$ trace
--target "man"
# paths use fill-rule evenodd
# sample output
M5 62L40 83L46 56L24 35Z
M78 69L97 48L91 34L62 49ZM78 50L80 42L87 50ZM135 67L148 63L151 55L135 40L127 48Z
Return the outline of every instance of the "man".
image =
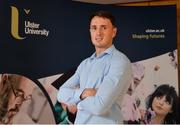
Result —
M131 67L130 62L127 57L116 49L113 44L113 39L116 35L117 29L115 26L115 19L109 12L103 11L99 11L95 13L90 17L90 30L91 38L92 42L95 47L95 53L90 57L84 60L78 67L74 75L61 86L58 93L58 101L62 103L64 108L66 108L72 112L77 112L76 118L75 120L75 124L113 124L122 123L123 120L121 112L121 101L123 96L126 92L130 84L131 78Z

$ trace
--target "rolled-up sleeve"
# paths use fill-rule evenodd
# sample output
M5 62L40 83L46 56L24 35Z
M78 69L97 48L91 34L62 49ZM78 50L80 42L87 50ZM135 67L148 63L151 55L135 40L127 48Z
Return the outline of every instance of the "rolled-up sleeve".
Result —
M79 74L80 70L80 66L79 66L76 71L74 75L63 84L59 89L57 96L58 101L63 103L71 105L73 104L77 104L80 100L80 96L83 90L79 88L80 84L79 86L80 80Z

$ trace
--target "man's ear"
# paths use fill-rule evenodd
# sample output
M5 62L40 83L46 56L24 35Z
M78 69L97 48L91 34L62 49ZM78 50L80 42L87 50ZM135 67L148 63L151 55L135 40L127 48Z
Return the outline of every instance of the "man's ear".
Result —
M8 79L8 75L6 74L2 74L2 78L1 78L3 85L7 83L6 82Z
M115 26L113 29L113 38L116 36L117 32L117 28Z

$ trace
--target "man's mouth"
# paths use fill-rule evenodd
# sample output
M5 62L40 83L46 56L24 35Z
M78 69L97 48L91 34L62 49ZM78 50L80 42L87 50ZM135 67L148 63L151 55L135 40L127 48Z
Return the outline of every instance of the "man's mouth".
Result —
M96 37L95 40L98 41L102 41L104 39L101 37Z

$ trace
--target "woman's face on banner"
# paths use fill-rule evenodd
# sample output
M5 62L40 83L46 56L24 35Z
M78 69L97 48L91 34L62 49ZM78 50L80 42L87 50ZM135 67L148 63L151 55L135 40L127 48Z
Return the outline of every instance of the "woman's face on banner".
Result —
M17 82L16 84L18 83L17 88L16 86L15 88L13 84L15 84L15 83L11 83L12 85L11 89L11 93L8 104L8 111L17 112L19 109L23 102L24 101L29 100L27 99L31 99L31 95L34 87L33 82L28 79L24 77L22 77L19 82Z
M91 38L93 45L97 48L107 48L111 46L113 41L114 36L115 37L117 30L112 24L110 20L106 18L96 16L92 18L90 25L90 30Z
M153 99L152 106L152 108L156 114L157 115L161 115L165 116L169 113L172 112L172 103L174 102L169 102L166 100L166 96L165 95L163 96L157 97L157 96Z

